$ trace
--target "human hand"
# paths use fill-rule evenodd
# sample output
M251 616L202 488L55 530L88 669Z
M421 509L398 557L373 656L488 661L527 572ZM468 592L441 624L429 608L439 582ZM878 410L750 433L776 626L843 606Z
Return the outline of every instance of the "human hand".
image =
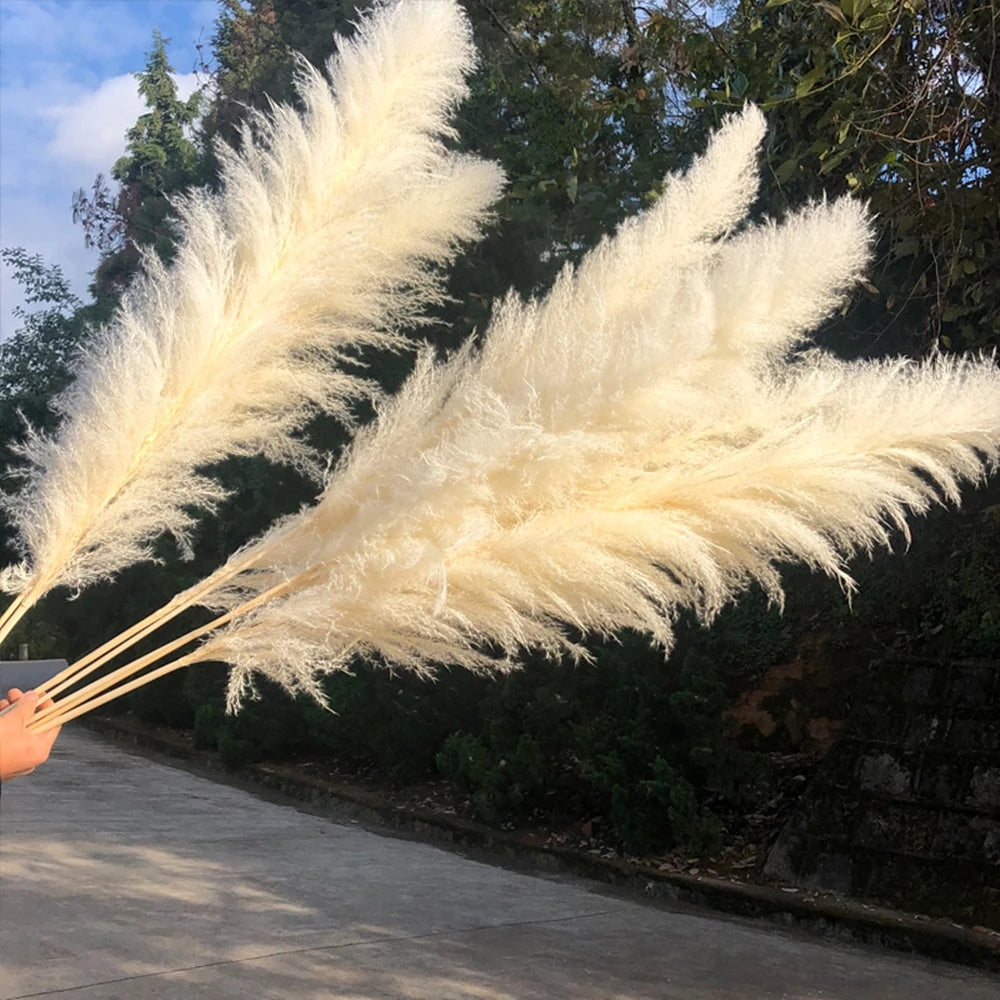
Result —
M51 698L41 699L36 691L23 692L15 687L9 691L6 698L0 698L0 782L29 773L47 759L61 727L55 727L37 735L27 730L27 725L36 711L53 705Z

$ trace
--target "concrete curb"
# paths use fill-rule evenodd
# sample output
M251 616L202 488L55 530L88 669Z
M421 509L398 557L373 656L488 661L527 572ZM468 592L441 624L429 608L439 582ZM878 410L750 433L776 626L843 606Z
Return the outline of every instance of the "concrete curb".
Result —
M268 791L321 810L330 810L371 826L415 835L440 843L481 850L498 859L514 860L542 870L569 873L625 889L650 900L691 904L720 912L761 919L841 940L865 943L1000 973L1000 935L938 919L918 917L831 894L790 888L786 889L677 872L665 872L621 860L596 857L578 849L538 843L520 835L433 811L398 806L373 793L344 784L314 779L283 765L257 764L229 772L210 754L152 732L133 720L89 716L83 723L97 734L170 759L213 779Z

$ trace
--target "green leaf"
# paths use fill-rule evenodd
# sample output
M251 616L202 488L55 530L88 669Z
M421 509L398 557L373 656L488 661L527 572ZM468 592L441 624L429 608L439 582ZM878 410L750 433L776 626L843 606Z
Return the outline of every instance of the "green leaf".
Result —
M947 322L951 322L964 316L974 311L969 307L958 304L953 304L946 307L941 314L942 321Z
M796 87L795 95L799 98L806 96L813 88L823 75L825 71L823 67L815 67L803 76Z
M793 158L786 161L779 165L774 171L774 177L780 183L784 183L791 178L798 168L799 162L797 158Z
M842 149L822 159L823 163L819 170L819 175L826 175L843 161L848 155L850 150L846 149Z
M860 30L864 32L883 32L891 25L884 13L874 13L863 19L859 26Z
M836 22L846 25L847 21L841 9L836 5L825 0L819 0L815 6L824 11L833 18ZM841 42L842 36L838 34L836 44L838 47Z
M855 24L861 17L871 6L870 0L840 0L840 7L848 21Z

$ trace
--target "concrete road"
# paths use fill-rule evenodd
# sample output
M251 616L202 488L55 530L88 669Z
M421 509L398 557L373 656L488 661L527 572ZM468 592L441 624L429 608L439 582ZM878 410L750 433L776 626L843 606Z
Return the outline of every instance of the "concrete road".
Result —
M50 763L4 789L0 818L0 999L56 996L70 1000L529 1000L814 1000L997 1000L1000 980L958 967L821 941L713 914L666 910L622 899L576 880L526 875L491 866L421 843L372 833L350 823L340 824L135 756L68 726Z

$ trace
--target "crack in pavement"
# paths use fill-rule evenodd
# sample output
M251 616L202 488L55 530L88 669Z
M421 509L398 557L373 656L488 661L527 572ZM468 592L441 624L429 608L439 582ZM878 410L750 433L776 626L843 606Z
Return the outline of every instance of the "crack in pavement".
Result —
M54 996L105 985L113 985L134 981L144 980L213 968L246 964L278 957L336 950L368 945L415 941L452 936L459 936L490 930L564 923L569 921L609 915L619 911L613 908L560 917L515 921L407 935L386 935L352 941L281 950L235 959L220 960L192 965L78 984L73 986L7 996L0 1000L29 1000L33 998Z

